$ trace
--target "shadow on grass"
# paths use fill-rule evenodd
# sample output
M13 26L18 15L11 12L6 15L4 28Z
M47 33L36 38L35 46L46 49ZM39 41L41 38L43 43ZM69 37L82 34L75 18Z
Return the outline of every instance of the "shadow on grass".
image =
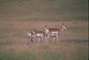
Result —
M80 44L84 44L89 43L89 41L87 40L63 40L60 42L65 43L69 43Z

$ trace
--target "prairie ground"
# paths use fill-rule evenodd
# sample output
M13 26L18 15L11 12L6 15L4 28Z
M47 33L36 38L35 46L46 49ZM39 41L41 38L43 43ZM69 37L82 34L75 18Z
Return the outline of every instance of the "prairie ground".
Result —
M87 1L83 0L67 0L69 1L59 0L41 0L35 1L37 0L7 0L1 0L0 5L0 60L88 60L88 41L89 43L88 36L88 18L87 20L88 15L87 11L88 7L87 5ZM68 29L69 30L65 30L59 37L58 43L55 39L55 41L53 44L53 38L51 37L49 38L48 43L49 44L46 44L41 41L37 44L37 38L35 39L35 43L33 44L29 43L30 41L31 40L27 37L27 33L31 31L32 30L36 31L40 30L42 31L45 25L46 25L53 28L53 27L60 28L61 24L64 23Z
M52 60L57 59L57 60L61 59L66 60L72 60L70 59L75 60L75 59L77 60L81 59L82 60L86 59L87 60L88 58L88 26L87 28L88 24L87 22L80 22L82 23L73 21L67 22L64 21L60 22L24 22L20 21L16 22L17 21L13 22L14 21L9 22L1 21L0 24L1 24L0 27L1 28L0 31L0 59L4 60L5 59L10 60L8 59L20 60L18 59L25 60L31 59L34 60L47 60L51 59ZM35 43L33 44L29 43L30 41L27 37L27 33L31 31L32 30L43 30L44 26L47 25L49 26L47 27L55 27L59 28L62 23L65 23L66 27L67 25L68 30L64 31L59 37L59 41L57 43L56 39L54 43L53 44L53 39L51 36L49 39L48 44L46 44L41 41L40 41L38 45L37 43L37 38L35 39Z

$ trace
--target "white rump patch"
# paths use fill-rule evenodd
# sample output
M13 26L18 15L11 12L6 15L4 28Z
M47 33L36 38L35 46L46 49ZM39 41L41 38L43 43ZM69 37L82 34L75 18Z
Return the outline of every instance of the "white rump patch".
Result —
M26 35L30 38L31 37L31 33L29 33Z

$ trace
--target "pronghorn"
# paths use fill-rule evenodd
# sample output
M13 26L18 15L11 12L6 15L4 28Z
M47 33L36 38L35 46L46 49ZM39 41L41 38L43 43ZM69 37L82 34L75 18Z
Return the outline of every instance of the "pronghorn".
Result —
M33 37L32 36L31 32L30 31L27 35L30 40L30 43L34 41L30 39Z
M43 39L44 33L43 31L32 31L29 33L28 34L29 37L30 35L31 39L30 41L33 41L34 44L34 40L37 36L38 40L38 44L40 40L41 40L41 38L44 43Z
M53 43L56 37L57 41L58 41L58 35L60 35L64 30L68 30L67 29L64 24L65 23L63 23L60 29L56 28L47 28L47 25L45 26L44 31L46 38L46 40L47 42L49 37L54 37L53 39Z

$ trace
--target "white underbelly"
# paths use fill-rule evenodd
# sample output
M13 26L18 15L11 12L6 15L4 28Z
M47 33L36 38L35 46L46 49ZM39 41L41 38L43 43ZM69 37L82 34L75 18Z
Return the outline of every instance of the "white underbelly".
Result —
M58 34L58 32L50 32L53 34Z
M51 32L51 35L49 36L57 36L58 34L58 32Z
M43 34L37 34L37 37L41 38L42 36L43 38Z

